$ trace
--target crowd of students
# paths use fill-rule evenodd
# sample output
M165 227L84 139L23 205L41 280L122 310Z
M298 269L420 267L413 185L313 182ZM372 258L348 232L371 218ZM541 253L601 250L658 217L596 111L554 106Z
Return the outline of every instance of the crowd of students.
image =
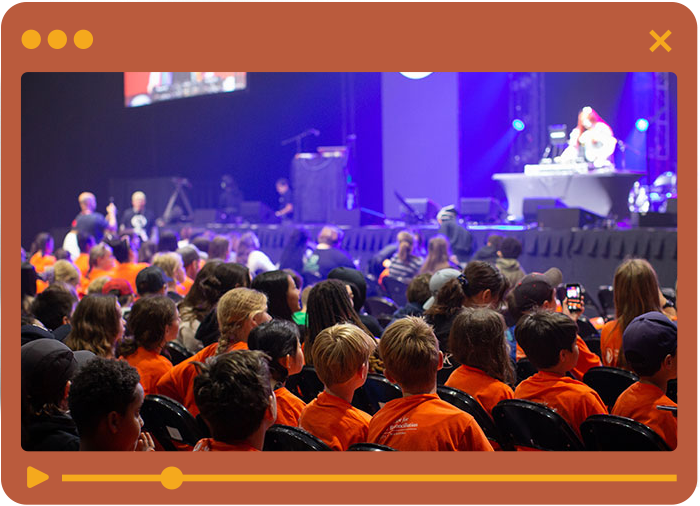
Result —
M676 414L655 407L677 405L665 395L668 381L676 377L676 310L662 295L653 268L643 259L629 259L622 263L613 277L616 317L602 326L601 358L590 350L578 333L578 318L556 294L563 277L558 269L526 274L516 260L522 248L516 239L494 236L471 258L450 254L450 237L439 235L431 239L425 259L411 231L399 232L395 250L384 251L379 281L391 277L407 284L407 304L398 310L386 328L362 310L367 294L366 277L339 245L343 235L336 227L326 226L313 246L303 230L289 241L280 266L272 263L251 231L241 237L185 238L163 234L155 255L146 258L135 249L139 239L129 232L108 234L99 243L91 236L78 233L79 257L53 250L51 235L40 233L22 265L22 446L28 450L100 450L153 451L159 445L143 430L139 410L147 394L161 394L181 403L193 416L201 415L210 435L197 443L193 451L262 451L266 430L274 424L301 427L338 451L357 443L372 442L400 450L490 451L494 449L474 417L438 397L438 372L446 363L454 368L445 384L473 396L489 414L500 401L516 398L531 400L555 409L578 434L581 423L591 415L609 413L598 393L581 381L586 371L603 364L633 370L641 379L621 394L610 413L638 420L657 432L673 450L676 446ZM388 402L372 416L352 405L353 396L373 371L401 388L402 397ZM312 366L324 388L308 405L287 382L306 366ZM165 344L174 340L193 355L173 366ZM538 372L516 384L515 364L526 358ZM444 214L441 224L466 249L467 243ZM232 255L231 240L239 242ZM284 261L302 270L285 268Z

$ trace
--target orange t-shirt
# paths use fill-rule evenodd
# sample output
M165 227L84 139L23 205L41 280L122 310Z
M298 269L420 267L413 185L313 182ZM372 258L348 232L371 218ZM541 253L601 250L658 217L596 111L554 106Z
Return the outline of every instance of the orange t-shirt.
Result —
M44 255L40 252L36 252L29 260L30 264L34 266L37 273L42 273L48 267L56 263L56 259L53 255Z
M598 394L587 385L575 379L547 372L540 371L520 383L515 390L515 398L528 400L541 403L553 409L569 423L574 431L580 436L580 425L585 419L594 414L608 414L607 408Z
M393 400L384 405L372 418L369 427L368 441L385 445L400 451L494 451L480 427L472 416L465 412L440 399L437 394L417 394Z
M116 266L107 274L112 278L123 279L128 281L131 286L133 293L136 294L136 277L140 271L149 266L149 263L137 263L129 262L121 263L115 262Z
M677 404L667 397L663 391L654 385L640 382L636 382L626 389L618 398L610 414L631 418L646 425L659 434L673 451L677 446L677 418L671 412L655 409L659 405L672 406L676 408Z
M136 368L140 376L140 382L146 395L156 393L156 385L159 379L173 367L172 363L165 357L154 351L149 351L142 347L138 347L136 352L124 358L131 366Z
M333 450L344 451L353 444L367 441L369 424L372 417L365 412L354 407L345 400L326 392L322 392L305 407L299 420L299 426L322 440Z
M490 414L494 406L503 399L511 399L515 396L512 388L506 384L490 376L480 369L464 365L460 365L449 377L444 386L446 386L458 389L470 395L480 402L483 408Z
M622 347L622 339L623 335L622 328L618 320L611 320L604 325L601 334L600 342L603 365L614 367L619 367L619 353Z
M296 427L299 425L299 418L304 407L305 409L306 403L287 389L284 386L274 391L277 403L277 418L275 423L285 425Z
M198 373L197 368L192 362L200 362L204 363L206 359L215 355L218 347L218 343L214 343L204 348L194 355L175 366L163 375L158 381L155 389L157 394L164 395L182 404L195 418L199 412L194 397L193 382ZM248 346L246 342L239 341L230 345L227 351L242 350L247 350Z
M185 297L194 283L195 282L188 277L184 277L186 278L182 284L178 283L176 287L176 292L183 297Z
M83 278L87 275L89 268L89 253L80 253L80 255L76 258L75 262L74 262L76 266L80 271Z
M601 364L600 358L588 348L585 342L581 337L577 335L576 342L579 352L579 357L576 366L571 371L574 377L580 380L584 377L583 376L590 368L600 366ZM526 355L520 346L517 344L516 355L516 361L526 357Z
M214 440L213 438L204 438L199 440L192 451L198 452L201 451L261 451L246 443L230 444Z

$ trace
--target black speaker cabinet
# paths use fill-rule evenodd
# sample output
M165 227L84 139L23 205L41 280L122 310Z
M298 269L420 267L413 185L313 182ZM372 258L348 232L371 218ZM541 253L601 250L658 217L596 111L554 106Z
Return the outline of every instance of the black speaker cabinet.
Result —
M503 216L505 211L497 200L492 198L460 198L459 214L463 216L466 220L486 223L499 221Z
M645 213L632 213L631 220L632 225L637 227L662 228L673 228L677 227L677 214L666 212L667 213L651 212Z
M276 218L272 210L266 204L259 201L245 201L241 203L240 213L243 219L251 223L268 223L275 222Z
M534 222L538 220L538 210L542 208L557 208L559 209L567 207L558 199L554 198L525 198L523 201L523 216L525 222Z
M557 229L580 228L584 228L596 226L603 218L580 208L539 208L537 215L537 220L540 227L545 228Z

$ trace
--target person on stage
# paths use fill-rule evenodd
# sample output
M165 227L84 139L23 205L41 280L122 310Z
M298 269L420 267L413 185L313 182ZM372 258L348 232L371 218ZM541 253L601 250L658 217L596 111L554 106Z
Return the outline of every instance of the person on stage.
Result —
M570 133L568 146L561 155L561 162L568 162L585 161L591 163L597 168L613 166L612 158L617 142L610 126L604 122L598 113L588 105L579 112L577 127Z
M279 204L278 209L275 213L275 215L282 220L289 220L293 219L294 206L293 205L293 196L289 185L289 181L285 178L279 178L276 183L276 189L279 195Z
M152 211L146 209L146 194L141 191L137 191L132 194L131 201L133 207L125 211L120 222L120 231L127 229L133 229L134 233L139 236L143 243L148 240L155 221L154 216Z

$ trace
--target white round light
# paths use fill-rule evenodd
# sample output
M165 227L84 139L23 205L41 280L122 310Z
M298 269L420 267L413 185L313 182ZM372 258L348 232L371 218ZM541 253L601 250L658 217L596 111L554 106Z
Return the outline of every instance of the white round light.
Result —
M422 79L432 74L434 72L400 72L400 74L407 78L412 79Z

